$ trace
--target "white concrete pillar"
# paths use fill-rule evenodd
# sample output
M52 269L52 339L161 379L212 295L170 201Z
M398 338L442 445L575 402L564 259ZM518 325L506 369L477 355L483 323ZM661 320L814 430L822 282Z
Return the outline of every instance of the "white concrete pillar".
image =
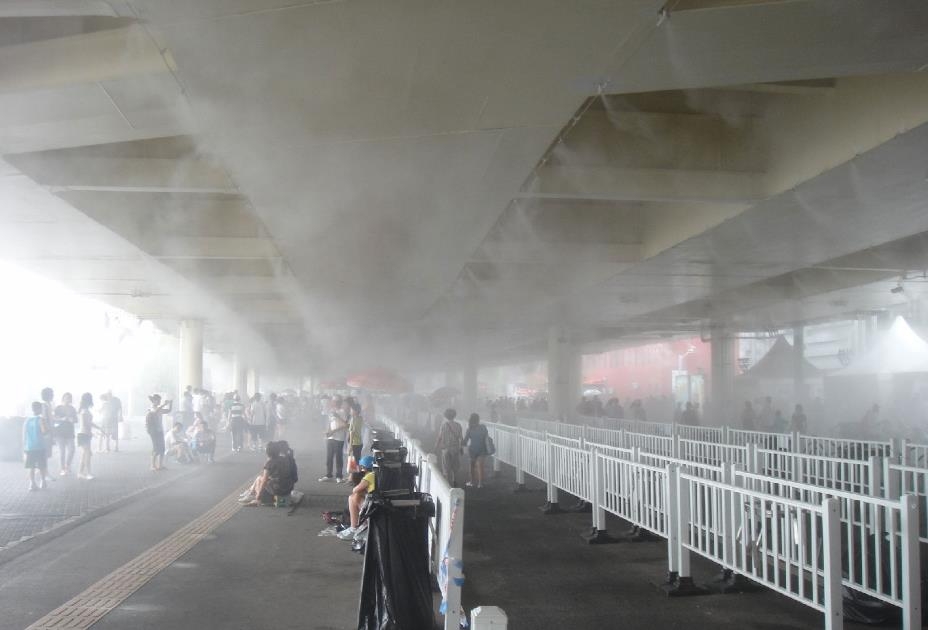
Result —
M182 320L179 325L179 366L178 375L179 379L178 400L181 400L187 386L198 388L202 387L203 369L203 322L199 320Z
M260 383L259 374L256 368L248 367L246 375L246 381L245 388L247 392L243 397L243 399L249 398L260 391Z
M714 329L711 334L711 396L710 400L713 419L707 419L709 424L716 425L734 424L734 411L733 404L736 351L736 339L729 333L721 329Z
M244 397L246 389L246 368L240 355L236 353L233 358L232 365L232 384L231 386L233 391L238 391L240 397Z
M549 329L547 361L549 410L554 418L570 422L573 410L580 400L582 382L581 365L581 356L578 346L571 340L569 332L565 327L556 326Z
M462 399L463 415L468 416L472 413L477 411L478 405L478 390L477 375L478 371L475 364L472 362L465 365L463 370L462 387Z
M797 404L806 404L808 398L805 381L804 366L805 343L804 336L804 326L800 324L794 327L793 336L793 354L794 402Z

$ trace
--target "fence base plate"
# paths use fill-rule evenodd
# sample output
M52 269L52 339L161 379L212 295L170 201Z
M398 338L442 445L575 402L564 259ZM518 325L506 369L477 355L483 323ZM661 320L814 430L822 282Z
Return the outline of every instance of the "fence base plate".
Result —
M582 500L578 500L578 502L567 509L568 511L578 513L592 513L592 504L586 501Z
M668 597L684 597L708 595L709 590L694 583L691 577L680 577L672 573L665 584L661 585L661 588Z
M605 530L599 530L595 528L591 528L590 532L582 534L580 535L588 544L592 545L613 544L622 542L621 539L612 536Z
M547 515L564 513L565 511L560 508L558 503L554 502L546 502L544 505L539 507L539 510L543 513Z
M717 579L708 585L711 590L718 593L725 594L757 592L764 589L764 587L746 578L740 574L735 573L730 570L726 569L721 571Z
M644 529L634 525L623 537L629 542L658 542L663 540L662 538Z

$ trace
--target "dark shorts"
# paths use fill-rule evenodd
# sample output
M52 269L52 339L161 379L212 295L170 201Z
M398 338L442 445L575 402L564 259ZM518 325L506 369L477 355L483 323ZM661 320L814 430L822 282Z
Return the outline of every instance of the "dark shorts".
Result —
M25 452L25 469L45 469L47 466L46 450L30 450Z
M165 438L163 433L155 433L150 435L152 443L152 454L156 456L163 456L165 453Z
M249 425L249 430L251 435L255 438L261 439L265 439L267 434L267 427L264 425Z
M87 448L91 447L92 441L92 434L85 434L81 433L77 435L77 445L80 447L87 447Z

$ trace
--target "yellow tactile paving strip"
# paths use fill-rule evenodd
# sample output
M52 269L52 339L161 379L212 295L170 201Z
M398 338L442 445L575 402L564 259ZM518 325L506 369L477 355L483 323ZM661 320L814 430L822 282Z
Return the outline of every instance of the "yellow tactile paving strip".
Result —
M109 574L72 599L29 626L26 630L77 630L89 628L159 573L182 556L221 524L225 522L243 506L238 501L238 496L247 486L247 484L218 503L214 507L124 565Z

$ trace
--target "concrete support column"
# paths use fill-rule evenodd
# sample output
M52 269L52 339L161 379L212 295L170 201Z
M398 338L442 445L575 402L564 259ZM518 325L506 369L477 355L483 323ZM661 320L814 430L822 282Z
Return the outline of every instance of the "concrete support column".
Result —
M179 327L179 368L178 373L179 379L178 400L181 400L186 387L202 388L203 366L203 323L199 320L181 320Z
M235 354L232 363L232 391L238 391L240 397L244 397L246 388L246 369L240 355Z
M462 399L463 413L469 416L469 414L477 411L478 401L477 366L471 362L464 366L462 382Z
M556 326L549 329L547 358L549 410L554 418L569 421L581 394L582 377L581 370L581 354L576 344L571 340L569 332L565 327Z
M711 405L712 417L708 423L715 425L724 425L734 423L733 391L735 372L736 350L736 339L726 331L720 329L711 331Z
M246 384L245 386L247 393L243 398L245 399L249 398L260 391L260 383L259 374L256 368L251 367L247 369L246 378Z
M804 326L800 324L794 327L793 336L794 399L796 404L806 404L808 398L805 381L804 366L805 341L804 340Z

